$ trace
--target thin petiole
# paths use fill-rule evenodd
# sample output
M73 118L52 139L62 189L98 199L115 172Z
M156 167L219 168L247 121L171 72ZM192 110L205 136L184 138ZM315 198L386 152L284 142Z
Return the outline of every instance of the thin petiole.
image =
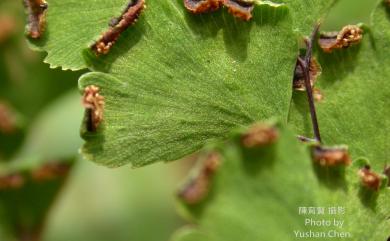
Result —
M309 104L310 112L312 123L314 135L315 139L320 143L322 142L317 117L314 101L310 78L310 66L312 54L313 43L316 36L318 32L319 26L319 24L317 24L314 29L311 36L310 40L306 41L307 48L305 57L304 58L298 57L298 63L301 67L303 71L305 86L306 91Z

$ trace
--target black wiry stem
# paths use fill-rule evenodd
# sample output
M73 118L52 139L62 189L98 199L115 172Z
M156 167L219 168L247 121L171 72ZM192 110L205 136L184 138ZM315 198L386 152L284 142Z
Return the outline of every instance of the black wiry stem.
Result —
M318 123L316 111L314 103L313 93L310 81L310 66L312 55L312 50L314 41L319 29L320 24L316 24L316 25L309 40L305 42L307 47L306 50L306 54L304 58L298 57L298 63L301 67L303 71L305 86L308 100L309 104L310 112L312 123L314 135L315 139L320 143L322 142Z

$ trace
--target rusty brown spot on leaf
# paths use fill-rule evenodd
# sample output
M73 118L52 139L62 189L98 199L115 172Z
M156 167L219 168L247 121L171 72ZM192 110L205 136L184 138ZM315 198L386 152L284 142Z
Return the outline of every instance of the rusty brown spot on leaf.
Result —
M295 90L304 91L306 90L305 86L305 82L304 75L301 65L299 65L297 60L297 62L295 68L293 80L293 87ZM310 79L311 86L313 87L318 77L321 73L322 69L320 65L314 57L312 57L310 63L309 69Z
M104 107L105 103L104 101L104 97L99 94L100 89L96 86L92 85L88 86L84 89L84 94L82 99L82 103L84 107L86 110L87 126L87 130L90 131L96 131L96 130L101 122L102 122L104 114Z
M247 148L260 147L274 143L278 138L279 136L279 132L277 128L273 126L266 124L260 123L252 126L246 133L242 135L241 140L242 144Z
M46 22L45 16L48 5L46 1L44 0L24 0L24 4L26 8L28 15L27 35L32 38L36 39L40 38L44 31Z
M104 33L96 43L91 46L91 48L95 53L97 55L103 54L107 54L115 43L119 37L121 33L125 31L128 27L136 23L142 11L146 8L145 4L145 0L136 0L134 1L130 1L122 13L120 17L113 19L110 24L110 28Z
M368 166L366 166L362 168L358 171L358 175L360 176L362 184L367 188L377 191L378 191L381 185L381 177L376 173L372 171L370 166L366 165Z
M184 0L184 5L186 9L192 13L197 14L214 11L219 9L222 5L223 4L223 0Z
M3 102L0 102L0 133L7 134L11 134L16 131L16 119L15 114L11 109L9 105Z
M179 197L188 204L193 205L198 203L202 201L207 195L209 191L209 188L210 180L205 177L203 174L199 176L191 179L178 194Z
M252 1L244 0L224 0L224 6L228 8L228 12L234 16L243 20L246 21L250 20L252 17L252 12L254 8L254 5Z
M191 205L197 204L205 199L210 191L210 187L212 179L219 166L221 161L220 156L217 152L210 152L207 156L203 161L201 169L198 172L196 176L191 178L178 193L179 197L188 204Z
M207 157L204 161L204 171L207 175L211 175L215 173L218 169L221 163L221 159L219 153L215 152L210 152Z
M363 31L359 26L353 25L347 25L339 32L334 32L322 33L318 41L319 41L319 45L323 50L325 52L329 53L336 49L347 48L351 46L352 45L360 43L363 37Z
M330 147L318 146L314 146L312 149L312 157L315 162L322 166L332 167L334 166L343 165L345 166L351 164L351 159L348 152L348 149L344 147Z
M0 177L0 190L13 189L21 188L24 184L25 181L22 175L18 174L13 174L9 175Z
M45 165L36 170L31 173L33 180L38 181L46 181L64 177L68 174L70 170L70 166L69 164L61 163L49 163Z
M227 8L229 13L236 17L246 21L250 20L252 17L252 13L254 6L253 1L247 0L184 0L184 5L186 9L190 12L194 14L198 14L215 11L219 9L223 4Z

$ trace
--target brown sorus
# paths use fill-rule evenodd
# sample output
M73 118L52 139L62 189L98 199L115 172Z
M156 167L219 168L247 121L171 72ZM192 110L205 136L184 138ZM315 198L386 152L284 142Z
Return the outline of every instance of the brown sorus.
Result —
M0 133L9 134L13 133L16 129L15 124L16 120L15 119L15 115L10 108L6 103L0 102Z
M201 168L198 172L197 175L191 178L178 193L179 197L188 204L193 205L198 203L204 200L207 196L210 191L210 187L212 179L220 164L220 158L219 153L215 152L210 152L203 161Z
M367 188L377 191L378 191L381 185L381 177L376 173L372 171L370 166L366 165L366 166L362 168L358 171L358 175L360 176L362 184Z
M198 203L202 201L207 195L209 191L209 187L210 181L204 174L202 174L198 176L190 179L180 191L179 190L178 196L186 203L190 205L193 205Z
M277 140L279 136L279 132L277 128L273 126L266 124L260 123L254 125L245 133L241 136L241 141L244 146L248 148L259 147L260 147L274 143Z
M298 59L295 68L293 80L293 87L295 90L304 91L306 90L305 83L305 78L302 67L298 62ZM314 57L312 57L310 63L309 69L310 81L311 86L313 87L319 75L321 74L322 70L320 65Z
M47 1L43 0L24 0L24 4L26 8L28 13L28 17L27 34L30 38L37 39L41 37L45 29L46 20L45 17L46 11L48 7Z
M359 26L353 25L348 25L344 27L343 27L341 31L339 32L334 32L322 33L318 41L319 42L319 46L324 50L322 51L329 53L336 49L348 48L352 45L360 43L363 37L363 31Z
M114 19L110 22L110 26L108 30L104 33L102 35L90 48L98 55L103 54L107 54L115 43L119 37L121 33L125 31L128 27L134 24L138 19L141 13L145 8L145 0L131 0L128 4L125 9L122 13L120 17Z
M22 175L18 174L13 174L9 175L0 177L0 192L1 190L10 189L16 189L22 187L24 184L24 179Z
M32 176L33 180L38 181L44 181L51 180L63 177L67 175L70 169L70 165L69 164L61 163L49 163L32 172Z
M316 145L318 146L313 146L312 151L312 157L315 162L322 166L332 167L334 166L343 165L345 166L350 164L351 163L351 159L348 152L348 149L343 147L328 147L320 146Z
M247 21L251 19L252 17L252 12L254 8L254 6L253 2L246 0L224 0L224 6L228 8L228 12L234 16L243 20Z
M104 109L104 97L99 94L100 89L96 86L92 85L88 86L84 89L84 94L82 98L82 103L84 107L86 110L87 126L87 130L90 131L96 131L96 130L103 119Z
M222 6L223 2L223 0L184 0L184 5L186 9L192 13L197 14L214 11L218 9Z
M217 11L223 4L227 8L229 13L236 17L246 21L250 20L252 17L252 13L254 6L253 2L248 0L184 0L184 5L186 9L192 13L197 14L208 12Z
M208 175L212 175L216 172L220 165L221 159L220 161L220 156L218 152L210 152L207 156L205 160L204 159L204 164L203 169L205 174Z

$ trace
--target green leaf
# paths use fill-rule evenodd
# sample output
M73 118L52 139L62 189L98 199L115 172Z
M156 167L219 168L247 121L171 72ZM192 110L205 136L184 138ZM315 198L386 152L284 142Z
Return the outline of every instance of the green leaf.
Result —
M343 240L366 241L364 240L381 241L388 239L390 225L388 204L390 200L390 189L383 187L378 192L370 191L361 185L357 171L361 162L346 168L338 167L333 169L320 166L311 161L310 156L305 145L296 140L295 134L283 127L279 127L279 138L276 143L266 146L251 148L245 147L241 144L242 140L241 136L236 134L224 143L215 145L213 149L219 153L221 164L210 180L209 193L201 202L193 204L182 203L182 208L195 224L192 228L181 230L174 236L173 241L233 241L240 240L244 241L263 240L300 240L304 238L297 238L294 231L311 232L324 232L329 235L331 230L335 230L339 233L343 232L351 234L351 238L343 238ZM312 219L317 221L337 219L344 221L343 228L338 228L333 225L325 226L305 225L306 219ZM325 208L325 214L305 214L298 211L303 207ZM328 236L323 238L305 238L308 240L315 240L328 241L333 238ZM337 208L337 215L329 214L328 208Z
M328 145L345 144L349 146L353 159L364 156L371 160L372 164L377 170L381 170L385 163L389 162L388 150L390 144L387 138L390 126L388 119L389 110L387 101L390 97L390 89L388 83L390 76L390 68L388 64L390 60L390 49L388 43L390 36L390 23L385 7L381 5L375 12L371 29L366 28L364 38L361 44L347 49L337 50L330 54L323 53L319 50L318 58L323 70L317 82L317 86L322 92L324 99L316 104L320 129L324 143ZM293 96L289 118L289 123L294 126L299 134L312 136L306 94L296 92Z
M53 0L49 2L49 8L47 12L47 26L42 38L38 40L30 40L31 46L35 49L47 52L47 56L45 62L50 64L52 68L60 67L63 69L79 70L87 67L83 59L81 52L93 44L100 34L107 30L110 20L119 15L125 6L125 2L120 0L113 0L109 1L103 0L85 0L81 2L76 0L67 0L65 1ZM295 30L301 34L308 34L311 30L313 25L326 11L336 0L329 0L321 1L317 0L301 1L288 0L284 1L277 0L276 2L285 3L291 10L293 17L293 26ZM135 36L133 39L129 38L125 49L128 50L130 46L137 42ZM183 5L183 0L165 1L177 5ZM271 1L262 1L256 0L257 3L262 3L267 4ZM149 0L146 4L152 6L154 0ZM188 18L180 13L179 18ZM182 10L183 6L176 6L175 8ZM162 9L166 10L173 11L162 7ZM140 37L140 33L136 33L137 36ZM156 27L151 25L147 27ZM211 36L214 33L210 32ZM165 23L159 22L163 25Z
M291 77L297 50L293 29L300 34L308 34L317 20L327 11L334 1L311 1L304 4L299 1L287 1L284 6L265 1L255 1L254 19L249 22L243 22L234 18L224 9L211 13L194 16L185 10L182 0L170 1L147 1L148 8L144 12L137 23L124 32L107 56L97 56L88 49L101 32L107 30L109 20L118 15L124 7L122 3L111 0L108 7L105 1L85 1L81 3L69 0L65 3L61 2L51 1L47 16L48 28L42 40L33 41L35 45L48 52L47 62L53 67L60 66L65 69L77 69L85 67L80 52L85 49L84 56L88 66L100 72L108 72L108 74L94 73L84 76L80 81L80 88L93 84L99 86L106 100L105 117L104 123L97 133L87 133L82 129L83 137L88 141L82 150L88 158L108 166L119 166L130 162L135 166L145 165L152 162L174 160L199 149L208 139L223 138L228 131L237 126L246 125L255 121L275 117L285 121L291 90Z
M97 1L93 0L83 0L85 1L71 0L64 1L54 0L48 3L49 5L46 17L47 26L42 38L38 40L30 40L32 47L38 50L46 51L48 55L45 60L52 68L60 67L64 70L78 70L86 68L82 55L82 50L89 47L93 43L93 39L98 38L100 34L106 30L111 18L119 14L124 7L125 1L121 0L112 0L108 1L102 0Z
M89 132L82 130L83 138L87 141L82 150L88 159L112 167L131 163L135 166L141 166L157 161L169 161L178 159L197 150L209 140L224 138L232 128L249 124L257 120L273 117L286 121L291 94L291 77L294 66L297 49L295 37L291 29L291 21L286 6L271 6L267 4L256 4L253 21L249 22L239 21L223 10L214 13L195 16L185 11L182 1L148 1L148 9L131 31L125 32L121 37L129 41L118 41L108 56L87 55L89 62L96 69L105 70L109 69L109 74L91 73L83 76L80 80L80 91L90 85L97 85L101 90L100 94L105 97L104 120L96 132Z

